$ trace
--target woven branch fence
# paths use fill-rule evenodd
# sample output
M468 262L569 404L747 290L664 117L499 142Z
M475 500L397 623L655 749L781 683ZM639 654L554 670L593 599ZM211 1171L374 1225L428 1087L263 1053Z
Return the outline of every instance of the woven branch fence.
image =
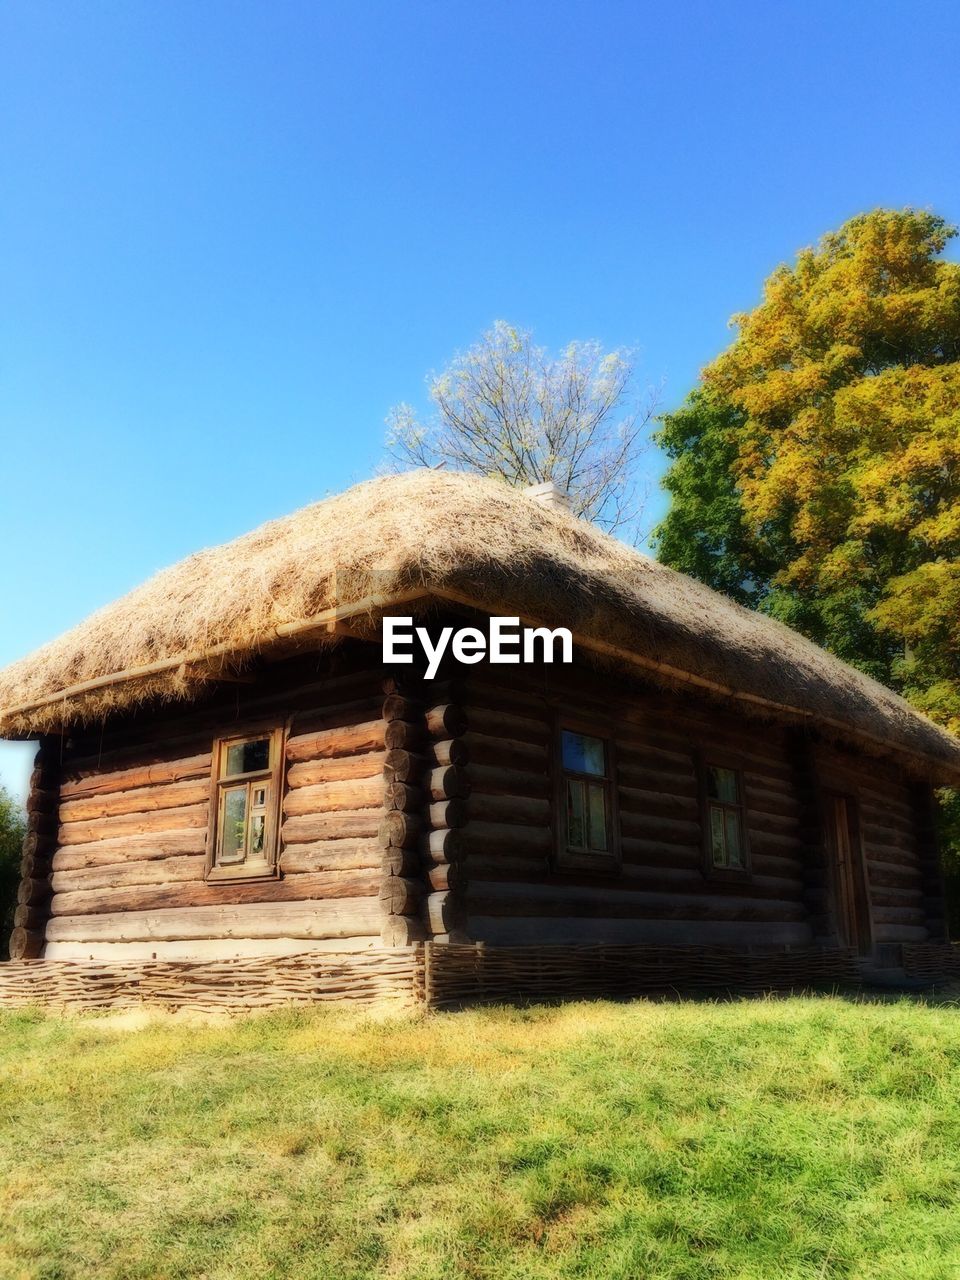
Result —
M628 996L669 990L755 992L857 982L859 973L853 951L836 949L756 952L714 947L629 945L496 947L428 943L350 953L313 953L218 960L100 962L72 960L22 960L0 964L0 1007L33 1005L92 1010L144 1006L166 1009L188 1008L206 1012L239 1011L332 1001L391 1002L401 1006L451 1007L479 1003Z
M631 945L496 947L452 944L428 947L425 953L425 1001L432 1007L523 999L563 999L634 995L674 990L759 992L857 981L859 976L854 951L841 949L770 952L755 952L715 947Z
M0 964L0 1006L36 1005L90 1010L144 1006L168 1009L187 1008L205 1012L240 1011L331 1001L422 1003L424 964L422 946L407 948L380 948L358 953L307 953L222 960L105 962L72 960L22 960Z
M935 982L960 978L960 946L950 943L903 944L903 966L907 976L913 979Z

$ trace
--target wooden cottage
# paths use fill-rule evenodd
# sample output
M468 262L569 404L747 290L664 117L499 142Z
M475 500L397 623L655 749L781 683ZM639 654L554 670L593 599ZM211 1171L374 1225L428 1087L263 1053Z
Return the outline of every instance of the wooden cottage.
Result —
M634 989L669 984L768 986L884 973L933 975L953 965L931 817L933 786L960 781L960 745L890 692L789 630L632 551L544 498L459 473L418 472L371 481L175 566L0 675L0 734L38 741L11 962L0 967L0 999L57 998L108 1002L126 997L251 1002L404 989L429 999ZM573 660L506 663L447 656L433 680L415 662L383 664L382 620L408 615L434 639L445 626L486 628L492 615L572 632Z

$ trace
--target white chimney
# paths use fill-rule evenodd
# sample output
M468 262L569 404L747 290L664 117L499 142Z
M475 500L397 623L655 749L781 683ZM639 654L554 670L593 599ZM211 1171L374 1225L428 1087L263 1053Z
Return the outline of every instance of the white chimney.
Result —
M528 486L522 490L524 494L548 508L556 510L571 511L570 496L551 480L544 483Z

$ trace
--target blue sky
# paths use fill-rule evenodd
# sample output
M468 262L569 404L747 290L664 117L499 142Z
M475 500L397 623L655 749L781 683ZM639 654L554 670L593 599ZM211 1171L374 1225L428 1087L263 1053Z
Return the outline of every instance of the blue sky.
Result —
M0 9L0 430L4 468L0 513L5 575L0 664L22 655L170 562L369 475L381 458L385 413L396 401L424 402L424 377L499 316L531 329L549 346L580 336L639 348L641 375L675 405L728 338L728 316L754 302L770 269L852 214L880 204L927 206L960 221L960 8L920 3L497 3L140 2L77 4L8 0ZM22 789L25 749L0 746L0 782Z

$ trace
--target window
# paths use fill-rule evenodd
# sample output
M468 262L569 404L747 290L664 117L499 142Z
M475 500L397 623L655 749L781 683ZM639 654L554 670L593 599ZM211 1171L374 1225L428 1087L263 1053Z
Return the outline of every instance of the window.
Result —
M706 763L704 769L705 813L705 839L708 867L713 870L743 872L748 865L744 810L744 792L741 772L736 769Z
M275 875L281 762L283 746L281 730L242 737L218 739L213 748L213 785L208 860L208 878L250 878Z
M614 865L618 858L618 842L614 811L614 794L611 744L605 739L569 729L560 728L560 767L558 863L562 866Z

